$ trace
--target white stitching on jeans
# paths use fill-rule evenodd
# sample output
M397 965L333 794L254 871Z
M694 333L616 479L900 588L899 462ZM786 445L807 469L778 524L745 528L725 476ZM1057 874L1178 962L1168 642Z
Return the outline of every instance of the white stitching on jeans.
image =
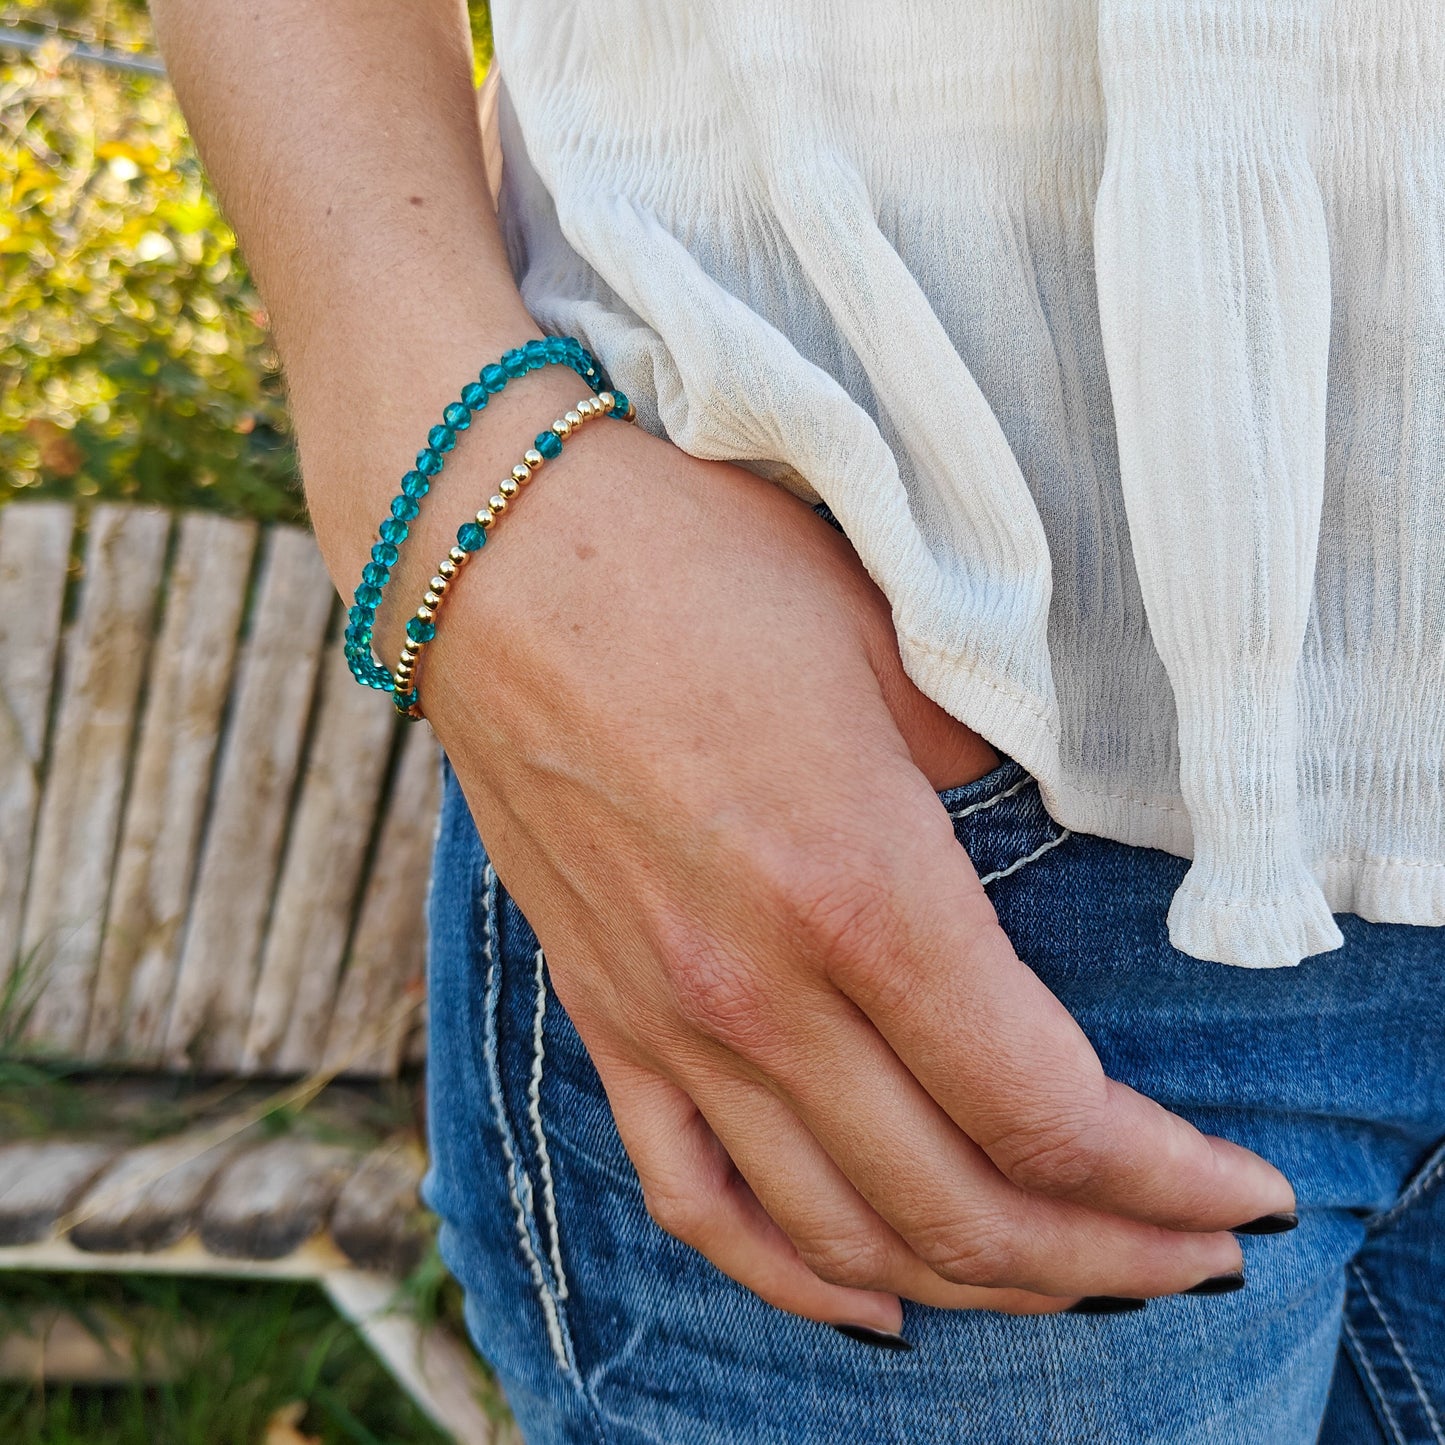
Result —
M1063 829L1058 836L1046 842L1033 852L1017 860L1009 866L979 878L980 885L986 885L1012 875L1027 865L1035 861L1046 853L1069 839L1073 835L1071 830Z
M1371 1234L1391 1224L1402 1214L1411 1207L1436 1184L1445 1179L1445 1148L1441 1149L1438 1159L1429 1162L1424 1173L1411 1182L1397 1201L1386 1211L1366 1223Z
M1380 1302L1371 1288L1363 1271L1355 1261L1349 1267L1351 1273L1360 1285L1384 1328L1399 1359L1415 1389L1428 1420L1437 1445L1445 1445L1445 1434L1442 1430L1440 1420L1413 1365Z
M1397 1445L1409 1445L1391 1408L1390 1403L1357 1333L1345 1314L1342 1318L1343 1329L1354 1348L1352 1353L1357 1363L1367 1376L1374 1388L1377 1399L1391 1433Z
M1022 791L1036 781L1031 775L1026 777L1002 792L976 803L948 812L949 817L956 820L964 818L983 810L990 808Z
M539 1156L544 1206L550 1234L549 1243L550 1257L557 1286L557 1299L567 1299L569 1288L561 1257L555 1193L549 1152L540 1112L540 1095L544 1054L544 1020L546 1004L545 953L539 948L535 956L536 996L533 1027L533 1059L528 1094L528 1111Z
M484 1030L484 1046L491 1103L495 1112L508 1176L508 1190L514 1210L516 1227L521 1246L537 1289L554 1357L564 1372L572 1368L556 1302L547 1286L541 1263L533 1247L527 1221L532 1203L531 1181L519 1167L507 1126L496 1043L497 1035L495 1014L497 1008L499 976L491 920L497 901L498 883L494 869L488 861L484 871L483 925L482 952L486 962L485 993L487 1015Z

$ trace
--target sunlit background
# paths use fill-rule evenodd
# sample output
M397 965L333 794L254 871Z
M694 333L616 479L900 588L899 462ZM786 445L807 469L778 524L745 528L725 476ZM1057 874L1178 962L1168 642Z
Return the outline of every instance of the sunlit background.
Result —
M156 54L143 0L11 0L0 4L0 503L14 494L118 498L209 508L265 520L298 518L303 512L275 354L268 343L265 313L187 140L185 126ZM491 54L485 3L471 2L480 72Z

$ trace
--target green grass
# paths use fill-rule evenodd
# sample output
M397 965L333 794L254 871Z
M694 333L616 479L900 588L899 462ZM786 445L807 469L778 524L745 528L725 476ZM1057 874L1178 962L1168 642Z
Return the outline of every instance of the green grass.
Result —
M110 1387L0 1383L0 1439L7 1445L262 1445L268 1421L290 1403L305 1402L299 1431L328 1445L444 1445L449 1438L429 1422L392 1379L361 1338L312 1285L133 1276L51 1276L0 1274L0 1335L22 1327L37 1311L61 1308L85 1318L99 1311L132 1319L137 1351L158 1350L178 1367L170 1382Z

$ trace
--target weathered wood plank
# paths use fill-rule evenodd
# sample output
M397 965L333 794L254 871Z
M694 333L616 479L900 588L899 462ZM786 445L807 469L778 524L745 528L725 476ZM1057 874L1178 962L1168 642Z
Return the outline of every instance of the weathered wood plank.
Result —
M21 946L44 980L28 1032L33 1039L68 1052L79 1051L85 1036L140 691L143 682L170 523L165 512L128 506L99 506L91 514L80 615L67 645L61 701L41 806Z
M274 885L327 619L334 595L310 535L297 529L277 528L270 534L253 625L240 671L234 713L223 747L215 803L204 843L166 1036L164 1055L177 1066L192 1062L214 1069L234 1069L238 1063L258 967L262 933Z
M62 504L13 503L0 511L0 675L6 682L0 693L0 981L10 976L20 943L25 891L40 793L40 771L57 661L62 607L74 517L72 508Z
M195 512L182 519L126 810L86 1042L86 1057L152 1061L158 1054L172 993L224 706L227 699L257 532L256 525Z
M329 1231L338 1248L358 1267L404 1276L416 1266L425 1248L428 1232L417 1193L426 1162L418 1148L398 1146L376 1150L362 1161L342 1186L332 1211Z
M428 728L413 727L406 737L366 888L346 970L342 977L323 1056L324 1067L364 1075L394 1075L399 1068L411 1029L409 1018L402 1012L408 991L421 989L425 963L424 913L431 852L439 802L439 749Z
M70 1211L76 1219L68 1235L77 1248L93 1252L151 1252L170 1247L191 1233L213 1181L251 1139L250 1133L205 1149L203 1140L186 1134L134 1148L117 1158L89 1187Z
M292 822L241 1064L243 1072L304 1073L315 1067L325 1041L384 776L398 721L386 698L356 685L343 656L334 648L323 666L321 699L310 752Z
M291 1252L325 1227L333 1202L356 1158L354 1151L301 1139L277 1139L245 1152L217 1177L200 1217L200 1239L211 1252L228 1258L277 1259Z
M19 1143L0 1149L0 1247L35 1243L51 1233L55 1224L119 1152L117 1145L100 1142L67 1142L47 1141Z

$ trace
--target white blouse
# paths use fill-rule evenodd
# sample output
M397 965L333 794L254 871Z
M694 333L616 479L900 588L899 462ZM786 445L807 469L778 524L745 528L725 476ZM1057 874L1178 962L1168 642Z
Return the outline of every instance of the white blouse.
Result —
M1069 828L1193 858L1168 914L1172 941L1192 956L1247 966L1288 965L1342 943L1331 911L1415 924L1445 925L1445 13L1440 0L619 0L494 0L508 241L526 303L542 323L591 345L652 427L695 455L738 460L832 510L892 606L904 665L920 688L1037 776L1049 811Z

